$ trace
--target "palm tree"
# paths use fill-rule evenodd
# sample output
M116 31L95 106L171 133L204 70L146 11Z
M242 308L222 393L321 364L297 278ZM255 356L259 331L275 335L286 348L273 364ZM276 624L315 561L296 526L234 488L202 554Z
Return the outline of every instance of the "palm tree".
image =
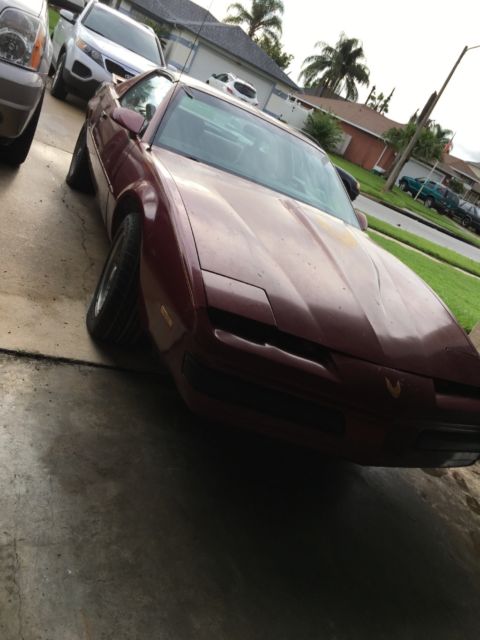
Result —
M223 22L238 25L246 24L248 36L253 39L258 39L259 36L266 36L272 40L277 41L282 32L282 22L281 17L284 11L284 6L282 0L252 0L250 9L245 8L239 1L229 5L228 10L236 13L227 15Z
M308 87L316 86L321 81L325 87L336 93L345 90L347 99L356 100L358 96L357 83L368 86L369 80L369 69L364 63L365 58L362 44L357 38L348 38L342 32L339 39L334 48L324 42L317 42L315 46L323 48L321 53L310 56L305 59L300 77L304 79Z

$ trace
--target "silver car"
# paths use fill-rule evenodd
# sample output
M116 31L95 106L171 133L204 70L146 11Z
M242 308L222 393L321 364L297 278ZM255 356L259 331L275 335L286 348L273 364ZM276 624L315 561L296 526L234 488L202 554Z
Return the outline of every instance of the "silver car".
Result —
M159 40L152 29L105 5L91 0L79 15L64 10L60 11L60 19L52 36L53 46L52 66L55 71L51 88L52 95L63 100L69 92L88 99L93 95L100 84L112 80L112 73L126 79L152 68L166 65Z
M0 160L13 165L19 165L26 159L35 133L41 109L47 75L49 69L52 50L48 29L47 0L0 0Z

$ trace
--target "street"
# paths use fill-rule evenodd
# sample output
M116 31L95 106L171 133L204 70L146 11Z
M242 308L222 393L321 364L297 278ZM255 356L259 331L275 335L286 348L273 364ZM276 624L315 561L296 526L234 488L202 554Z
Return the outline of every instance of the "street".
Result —
M200 419L186 409L168 376L147 349L136 351L97 347L85 330L85 311L109 246L94 199L69 190L64 181L85 105L72 99L62 104L48 95L30 156L18 172L0 165L2 204L0 211L0 387L3 391L0 432L0 640L426 640L477 640L480 617L480 465L460 470L414 470L367 468L324 458L318 454Z
M480 262L480 249L473 246L414 220L392 209L374 201L360 194L354 203L355 207L366 213L386 222L422 237L432 242L445 247L467 257Z

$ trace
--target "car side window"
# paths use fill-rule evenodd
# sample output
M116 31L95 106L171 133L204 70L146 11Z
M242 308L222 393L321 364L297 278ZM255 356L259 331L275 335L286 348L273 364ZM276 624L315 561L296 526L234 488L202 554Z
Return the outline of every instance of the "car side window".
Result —
M144 117L147 123L151 120L156 110L168 93L172 87L172 82L170 78L162 75L153 75L145 78L136 84L121 97L120 102L121 106L135 111Z
M218 77L216 78L222 82L227 82L228 80L228 78L226 74L221 74L217 76Z

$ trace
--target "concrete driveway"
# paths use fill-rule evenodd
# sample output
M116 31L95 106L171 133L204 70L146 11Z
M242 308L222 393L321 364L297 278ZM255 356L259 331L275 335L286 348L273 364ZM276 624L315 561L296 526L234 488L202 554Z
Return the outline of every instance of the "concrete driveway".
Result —
M63 182L82 115L78 104L61 104L47 97L38 135L27 163L17 172L0 166L0 270L0 388L2 392L0 424L0 640L424 640L477 640L480 620L480 469L441 471L371 469L324 460L319 455L199 420L187 411L167 377L160 375L146 355L100 350L91 343L84 329L84 312L108 246L93 200L70 191Z

